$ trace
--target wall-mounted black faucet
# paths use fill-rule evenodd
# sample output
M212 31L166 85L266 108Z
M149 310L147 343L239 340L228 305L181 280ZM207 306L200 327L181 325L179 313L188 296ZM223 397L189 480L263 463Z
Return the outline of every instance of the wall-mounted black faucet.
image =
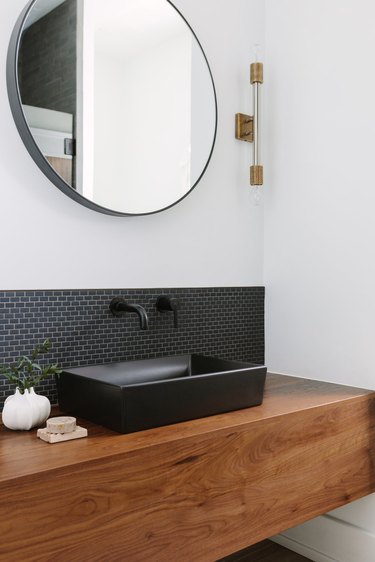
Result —
M109 307L112 313L116 316L120 316L127 312L132 312L136 313L139 317L140 321L140 330L147 330L149 326L148 325L148 318L147 314L145 310L142 306L135 304L131 304L127 303L123 297L116 297L112 299Z
M157 300L156 305L157 310L162 313L167 312L173 312L174 316L174 328L177 329L178 327L178 321L177 312L180 307L180 301L176 298L165 295L160 295Z

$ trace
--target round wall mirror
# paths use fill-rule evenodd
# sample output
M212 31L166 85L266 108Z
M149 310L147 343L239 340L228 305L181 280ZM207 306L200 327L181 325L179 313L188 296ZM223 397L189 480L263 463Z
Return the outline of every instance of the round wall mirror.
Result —
M158 212L178 203L197 185L208 164L215 141L217 121L217 104L212 76L204 53L194 33L186 21L169 0L37 0L31 0L20 16L12 36L8 52L7 73L8 93L12 111L19 132L30 154L46 176L67 195L89 208L112 215L140 215Z

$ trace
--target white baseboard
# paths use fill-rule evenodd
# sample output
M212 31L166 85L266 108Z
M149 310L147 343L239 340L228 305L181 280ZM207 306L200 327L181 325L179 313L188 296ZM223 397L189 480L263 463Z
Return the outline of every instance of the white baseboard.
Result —
M369 532L345 522L330 515L324 515L307 522L304 524L284 532L272 538L273 541L302 555L315 562L375 562L375 535Z
M340 562L336 559L334 559L308 546L288 537L284 533L271 538L273 542L277 543L282 546L305 557L309 560L316 562Z

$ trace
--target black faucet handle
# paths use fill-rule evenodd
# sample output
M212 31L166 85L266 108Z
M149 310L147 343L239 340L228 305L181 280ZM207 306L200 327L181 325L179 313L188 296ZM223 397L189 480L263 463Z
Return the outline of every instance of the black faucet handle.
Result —
M174 315L174 326L176 330L178 327L178 317L177 312L180 307L180 301L176 298L165 295L160 295L157 300L156 305L157 310L162 313L172 311Z
M177 298L166 296L168 295L160 295L157 300L156 305L157 310L160 312L174 311L178 309L180 306L180 302Z

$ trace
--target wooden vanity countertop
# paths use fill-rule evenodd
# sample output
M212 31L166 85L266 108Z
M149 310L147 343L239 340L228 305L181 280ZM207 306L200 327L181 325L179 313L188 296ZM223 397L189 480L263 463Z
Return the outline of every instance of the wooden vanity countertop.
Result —
M36 438L36 430L16 433L0 425L0 533L8 538L0 546L0 560L83 562L105 561L211 562L313 517L375 491L375 392L361 389L277 374L267 374L263 405L256 407L140 432L123 435L82 420L76 421L90 432L88 438L50 445Z
M0 482L31 475L84 462L89 462L105 457L134 451L144 448L151 448L167 443L171 445L175 442L213 432L231 430L252 424L258 424L268 419L293 413L349 400L365 400L371 395L375 396L375 392L351 387L294 377L267 373L263 405L177 424L129 434L120 434L82 419L76 422L89 430L89 438L52 446L47 444L36 438L36 429L27 432L12 431L0 425ZM61 415L56 407L50 416Z

